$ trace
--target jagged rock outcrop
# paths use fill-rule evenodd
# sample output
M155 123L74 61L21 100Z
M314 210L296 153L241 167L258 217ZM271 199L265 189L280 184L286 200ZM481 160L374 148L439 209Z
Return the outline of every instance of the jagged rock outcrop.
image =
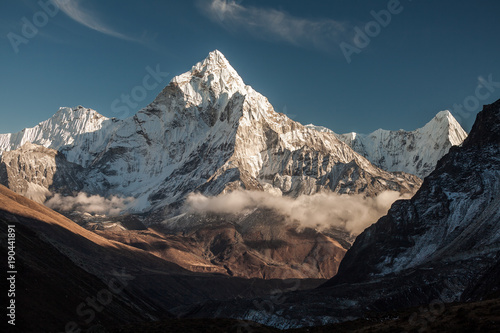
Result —
M0 159L0 184L4 185L17 193L37 202L41 203L45 202L46 198L51 195L50 190L55 189L60 193L67 194L78 192L83 187L83 182L80 177L83 168L77 164L68 162L64 156L56 150L33 144L27 142L16 150L4 152Z

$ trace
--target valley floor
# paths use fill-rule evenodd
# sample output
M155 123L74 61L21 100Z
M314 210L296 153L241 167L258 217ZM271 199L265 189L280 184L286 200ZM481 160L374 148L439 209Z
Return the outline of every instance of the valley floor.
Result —
M364 318L338 324L324 326L295 329L283 331L250 322L231 319L173 319L160 322L132 325L116 328L102 332L117 333L148 332L169 332L173 333L195 332L218 333L222 332L249 333L287 332L291 333L356 332L371 333L380 332L406 332L410 333L417 332L500 332L500 298L495 299L468 303L457 303L443 305L442 309L431 305L394 312L386 313L375 313L369 314Z

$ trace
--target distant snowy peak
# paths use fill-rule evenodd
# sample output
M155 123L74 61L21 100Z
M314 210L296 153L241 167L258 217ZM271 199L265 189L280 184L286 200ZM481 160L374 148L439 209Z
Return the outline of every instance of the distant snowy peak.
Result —
M367 135L352 132L336 136L380 168L389 171L401 171L413 174L423 178L433 171L438 160L448 152L451 146L460 145L466 138L467 134L449 111L441 111L423 127L413 131L392 131L379 129Z
M382 169L393 172L401 171L413 174L423 178L432 172L438 160L448 152L451 146L461 145L468 135L448 110L440 112L430 121L424 127L411 131L398 130L394 131L379 129L369 134L361 134L354 132L342 134L336 134L328 128L311 124L305 126L322 133L335 134L337 138L347 144L354 150Z
M423 133L429 134L429 136L433 135L437 139L442 137L441 133L445 133L447 135L445 137L452 146L461 145L467 136L467 134L458 122L453 116L450 111L446 110L440 112L429 122L421 129L418 129Z
M103 116L94 110L79 106L74 108L62 107L49 119L40 123L34 127L24 129L19 132L11 134L0 134L0 155L5 151L15 150L22 146L28 142L49 148L58 150L65 146L69 146L74 144L77 137L83 134L95 132L100 130L108 124L112 122L110 119Z

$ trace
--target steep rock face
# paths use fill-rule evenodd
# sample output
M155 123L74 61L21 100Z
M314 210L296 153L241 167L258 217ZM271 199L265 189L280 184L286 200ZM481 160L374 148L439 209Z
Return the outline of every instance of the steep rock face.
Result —
M353 132L336 136L342 141L346 143L354 150L369 160L375 165L387 171L403 171L424 178L433 171L438 160L448 152L451 147L462 144L467 135L460 125L449 111L441 111L429 122L423 127L413 131L391 131L380 129L368 135L358 134Z
M366 230L359 236L341 264L339 275L333 279L331 283L366 281L372 277L396 273L423 265L439 266L439 262L456 262L473 258L485 259L497 253L500 249L500 100L485 107L478 115L470 135L465 141L462 147L451 149L449 153L439 161L435 171L426 178L421 188L411 200L396 202L387 215Z
M17 193L42 204L50 194L50 190L56 188L59 193L69 194L82 188L83 183L80 179L80 173L84 170L81 166L68 162L62 154L55 150L27 142L17 150L4 152L0 159L0 184L8 187Z

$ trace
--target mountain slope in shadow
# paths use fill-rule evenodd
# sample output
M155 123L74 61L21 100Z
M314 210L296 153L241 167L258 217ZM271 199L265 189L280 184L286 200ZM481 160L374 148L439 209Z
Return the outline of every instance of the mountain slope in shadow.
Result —
M107 327L145 320L150 321L181 314L184 307L203 302L251 297L267 294L274 290L292 286L294 281L274 279L270 280L237 278L219 274L193 273L141 249L106 239L80 226L67 218L0 185L0 220L2 224L2 239L6 239L7 225L15 225L17 241L16 245L18 270L18 296L19 326L15 327L23 332L36 331L64 331L68 322L74 322L82 328L100 325ZM89 314L88 299L108 295L110 290L113 301L105 306L97 304L94 317ZM110 281L120 279L127 283L121 290L115 293ZM312 288L325 280L303 280L300 288ZM7 243L2 241L2 247L6 249ZM6 279L1 283L7 288Z

